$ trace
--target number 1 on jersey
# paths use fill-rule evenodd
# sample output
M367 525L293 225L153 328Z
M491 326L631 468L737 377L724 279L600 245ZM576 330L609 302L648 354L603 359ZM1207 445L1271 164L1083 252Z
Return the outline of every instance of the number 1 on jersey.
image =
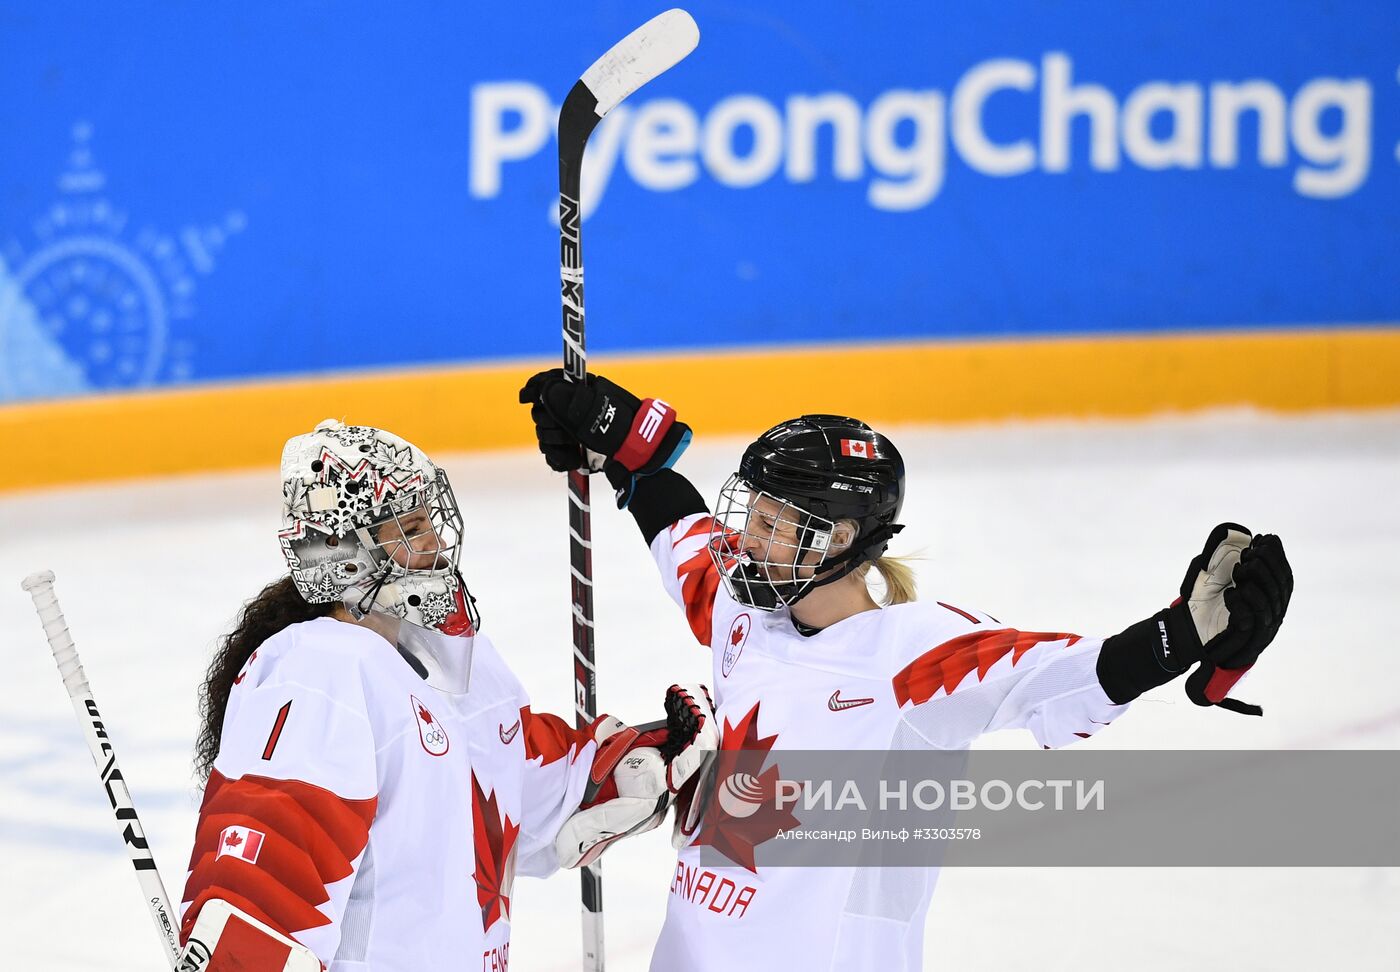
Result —
M273 727L262 754L262 760L270 760L278 742L288 716L293 701L289 700L280 708Z

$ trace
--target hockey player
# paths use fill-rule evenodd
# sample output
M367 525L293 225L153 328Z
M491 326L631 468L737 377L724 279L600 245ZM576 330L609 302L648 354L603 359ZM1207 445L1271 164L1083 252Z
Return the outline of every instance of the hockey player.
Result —
M1274 637L1293 587L1280 539L1226 523L1211 531L1171 606L1109 638L1014 630L984 612L935 601L914 602L912 573L885 553L899 523L905 489L903 461L889 438L850 418L810 414L777 425L750 444L721 490L713 517L692 485L671 468L691 435L664 401L638 398L599 375L571 383L557 370L533 376L520 393L531 406L540 448L555 471L579 467L581 446L591 469L605 471L648 543L668 593L684 611L695 638L710 648L722 749L964 749L982 732L1025 727L1045 749L1073 743L1112 722L1139 694L1188 672L1186 693L1198 704L1259 712L1225 695ZM677 809L679 856L665 923L651 966L656 972L764 968L912 970L921 967L923 929L936 875L935 869L794 868L705 866L699 856L706 823ZM885 577L884 605L875 602L865 580L872 568Z
M446 475L412 444L386 431L328 421L288 442L282 457L283 520L279 538L290 572L247 604L233 632L222 640L204 686L197 767L208 776L181 909L185 967L239 969L507 969L513 875L541 875L596 858L614 840L658 826L672 798L716 744L711 709L704 689L672 687L666 697L667 721L638 729L603 715L581 731L552 715L533 712L523 688L487 637L458 568L464 526Z

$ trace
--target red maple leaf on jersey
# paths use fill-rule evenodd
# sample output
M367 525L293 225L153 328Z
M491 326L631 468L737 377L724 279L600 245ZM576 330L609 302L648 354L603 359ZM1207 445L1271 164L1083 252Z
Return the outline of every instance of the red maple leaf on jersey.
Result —
M473 771L472 776L473 798L472 810L476 864L474 873L484 932L488 931L495 922L503 918L509 919L510 899L515 863L515 844L520 828L500 811L494 790L488 798Z
M243 842L242 838L236 833L231 833L225 838L224 842L225 846L237 848Z
M734 628L731 634L730 640L732 646L737 646L743 639L746 633L745 626L741 623Z
M419 717L426 724L430 724L433 722L433 718L430 712L420 704L418 710Z
M781 833L797 829L801 823L789 807L777 810L775 796L780 776L777 764L764 767L778 734L761 738L756 729L761 702L757 704L734 726L725 718L715 778L721 786L733 775L752 776L763 797L757 810L744 817L730 816L717 799L718 786L705 807L703 822L693 844L711 846L736 864L756 874L755 848Z
M907 703L920 704L931 699L941 687L946 695L952 694L967 675L976 669L978 681L984 678L992 666L1010 651L1013 666L1035 645L1047 642L1065 641L1067 647L1080 640L1080 636L1068 633L1026 632L1013 629L972 632L952 639L926 652L894 676L892 681L897 703L901 707Z
M244 664L244 669L232 680L235 685L241 684L246 677L248 668L256 659L259 652L255 649Z
M681 583L682 595L688 622L695 637L707 647L711 642L713 603L722 580L707 545L702 547L677 565L677 580ZM690 539L702 536L709 537L715 522L712 517L701 517L692 524L682 536L672 538L673 548L677 548ZM707 539L707 544L717 542L713 539Z

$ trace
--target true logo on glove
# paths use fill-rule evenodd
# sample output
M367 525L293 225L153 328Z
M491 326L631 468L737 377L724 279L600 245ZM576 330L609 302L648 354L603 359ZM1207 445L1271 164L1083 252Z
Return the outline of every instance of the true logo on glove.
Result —
M651 443L671 407L665 402L658 399L653 399L650 407L642 419L637 432L647 442Z
M600 434L604 434L608 432L616 415L617 411L616 406L605 400L606 404L600 414L598 419L595 423L593 431Z

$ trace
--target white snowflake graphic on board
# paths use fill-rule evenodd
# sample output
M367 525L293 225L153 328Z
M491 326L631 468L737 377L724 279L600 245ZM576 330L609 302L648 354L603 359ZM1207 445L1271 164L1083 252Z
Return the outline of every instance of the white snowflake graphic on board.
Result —
M68 395L100 389L137 387L192 378L193 341L179 326L194 316L197 278L211 274L226 239L246 228L246 216L234 210L212 226L187 225L170 235L148 227L129 233L130 215L117 209L105 196L107 176L96 167L91 146L93 127L81 121L74 126L67 166L58 181L59 199L31 224L33 242L27 247L10 237L0 250L0 401Z

